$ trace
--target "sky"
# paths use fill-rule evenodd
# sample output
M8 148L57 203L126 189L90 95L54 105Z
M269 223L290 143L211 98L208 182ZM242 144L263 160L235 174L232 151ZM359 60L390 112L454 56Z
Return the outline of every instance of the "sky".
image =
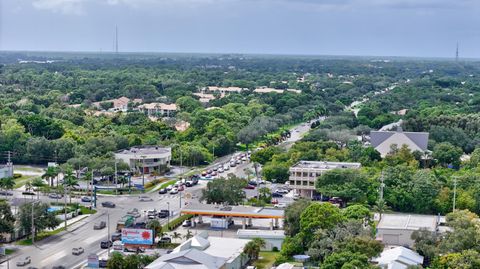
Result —
M459 43L460 57L471 58L480 58L480 0L0 0L0 50L65 51L112 51L114 47L115 25L119 26L119 52L170 52L286 54L437 57L454 57L457 42Z

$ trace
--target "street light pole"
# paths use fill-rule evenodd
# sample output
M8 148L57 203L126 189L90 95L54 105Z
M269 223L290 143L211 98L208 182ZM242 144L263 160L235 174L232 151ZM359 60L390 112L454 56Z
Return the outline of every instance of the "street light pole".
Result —
M107 211L107 236L108 252L108 257L110 257L110 226L109 215L109 211Z
M115 192L117 196L118 194L118 177L117 173L118 175L117 170L117 159L115 159Z
M35 242L35 234L34 217L34 205L38 202L40 201L32 201L31 204L31 222L32 238L32 244L36 243Z
M67 187L65 184L64 189L64 214L65 220L64 227L65 225L65 230L67 230Z
M170 221L169 222L170 218L170 204L171 203L167 202L167 208L168 212L167 221L167 230L170 231L169 223Z
M142 157L142 185L145 186L145 160L146 156L142 155L144 156L140 156Z

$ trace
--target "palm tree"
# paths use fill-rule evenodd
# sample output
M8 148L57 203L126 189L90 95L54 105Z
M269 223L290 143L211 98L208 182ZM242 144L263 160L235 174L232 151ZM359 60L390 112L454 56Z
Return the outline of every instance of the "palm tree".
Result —
M43 179L45 179L50 182L50 186L53 187L54 183L53 179L58 175L58 171L57 168L53 167L48 167L44 174L42 176Z
M161 238L162 228L162 226L159 221L160 220L152 219L154 220L150 220L146 225L147 228L150 229L154 230L158 237L159 234Z
M193 237L193 233L189 230L187 230L187 234L184 235L184 238L187 240Z
M6 191L11 190L13 189L15 185L15 181L13 177L7 177L9 178L4 178L0 180L0 187ZM7 196L7 193L4 194Z
M182 237L182 235L181 234L177 232L173 232L172 237L172 239L181 239Z
M244 246L243 252L248 256L250 260L256 260L257 256L258 258L258 253L260 252L260 248L255 242L251 241Z
M71 203L71 198L72 200L71 193L71 189L75 189L76 186L79 186L78 181L78 180L73 174L72 170L67 170L67 171L64 176L64 179L63 184L67 189L69 193L70 199L70 205Z
M31 181L31 184L34 188L35 186L35 190L37 193L37 200L39 199L39 195L41 188L45 186L46 185L42 179L37 177L38 178L36 178Z

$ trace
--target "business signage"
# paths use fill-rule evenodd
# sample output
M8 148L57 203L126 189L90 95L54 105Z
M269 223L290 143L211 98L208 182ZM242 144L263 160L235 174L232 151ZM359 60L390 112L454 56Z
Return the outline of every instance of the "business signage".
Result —
M91 254L89 254L87 260L88 265L86 266L89 268L99 268L99 260L98 255L97 255L93 253Z
M143 245L153 245L154 243L153 230L147 229L122 228L122 243L126 244Z

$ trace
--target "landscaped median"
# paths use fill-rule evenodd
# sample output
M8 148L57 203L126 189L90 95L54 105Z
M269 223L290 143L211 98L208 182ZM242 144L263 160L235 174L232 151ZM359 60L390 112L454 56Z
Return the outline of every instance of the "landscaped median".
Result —
M183 215L182 215L172 220L168 223L163 226L162 227L162 232L168 232L177 228L178 227L186 220L193 218L193 215L187 214Z

